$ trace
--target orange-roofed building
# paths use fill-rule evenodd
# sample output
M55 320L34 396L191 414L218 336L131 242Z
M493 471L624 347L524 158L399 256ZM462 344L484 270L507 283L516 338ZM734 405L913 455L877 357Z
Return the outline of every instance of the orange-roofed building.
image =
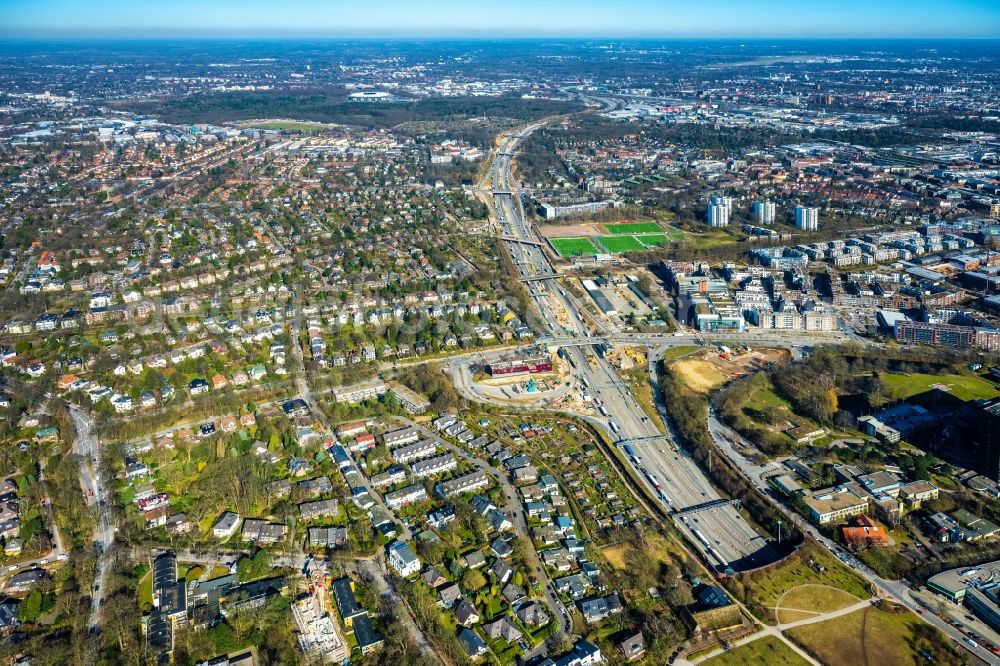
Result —
M65 390L69 388L78 378L75 374L67 374L60 377L57 383L58 388L61 390Z
M867 515L859 515L854 517L853 524L842 527L842 533L846 544L850 547L866 547L870 546L885 547L889 546L889 540L884 528Z

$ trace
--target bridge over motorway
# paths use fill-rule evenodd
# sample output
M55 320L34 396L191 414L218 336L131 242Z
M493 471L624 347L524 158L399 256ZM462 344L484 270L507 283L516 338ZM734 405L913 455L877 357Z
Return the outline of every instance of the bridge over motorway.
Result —
M674 515L681 517L706 511L727 506L740 507L740 500L736 499L718 499L688 507L676 512Z
M543 247L545 244L539 241L511 236L502 236L499 238L503 241L522 244L535 246L539 247ZM559 274L553 274L550 276L554 277Z
M546 274L519 278L519 281L525 283L546 281L547 280L556 279L560 277L559 274L553 273Z
M623 446L644 443L664 442L669 444L673 444L671 438L665 435L654 435L650 436L626 439L622 439L615 443Z

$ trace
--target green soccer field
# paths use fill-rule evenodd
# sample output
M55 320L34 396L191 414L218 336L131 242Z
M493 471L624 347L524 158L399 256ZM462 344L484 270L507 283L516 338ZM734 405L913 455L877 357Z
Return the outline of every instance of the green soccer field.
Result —
M669 242L666 234L661 233L657 234L644 234L633 236L647 247L658 247L664 245Z
M650 233L661 233L662 229L658 224L651 222L645 222L643 223L615 223L602 225L607 233L613 235L626 235Z
M563 257L576 257L576 256L597 254L600 252L589 237L569 237L567 238L548 238L549 242L559 255Z
M638 240L632 236L598 236L597 240L608 252L614 254L628 252L641 251L647 248Z

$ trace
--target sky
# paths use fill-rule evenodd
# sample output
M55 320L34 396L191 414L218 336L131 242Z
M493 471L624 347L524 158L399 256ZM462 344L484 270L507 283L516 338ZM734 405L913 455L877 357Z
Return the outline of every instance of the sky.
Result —
M707 37L812 38L852 37L937 38L1000 38L1000 0L450 0L0 0L0 39L62 38L233 37L574 37Z

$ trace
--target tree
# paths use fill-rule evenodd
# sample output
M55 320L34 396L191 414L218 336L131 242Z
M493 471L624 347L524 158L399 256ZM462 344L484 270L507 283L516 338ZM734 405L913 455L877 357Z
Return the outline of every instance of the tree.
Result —
M476 569L467 569L464 573L462 579L462 585L465 590L471 593L476 592L484 587L487 581L484 575Z
M251 557L244 557L240 559L237 565L237 573L238 579L242 582L254 580L264 577L271 569L271 557L267 551L260 549Z

